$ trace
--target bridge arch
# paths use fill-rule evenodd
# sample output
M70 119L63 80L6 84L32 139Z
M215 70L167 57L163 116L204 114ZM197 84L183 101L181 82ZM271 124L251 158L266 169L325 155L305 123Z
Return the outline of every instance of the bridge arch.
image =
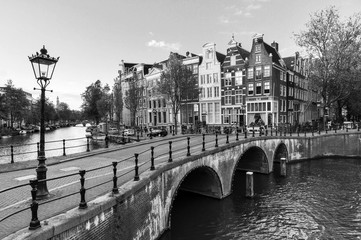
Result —
M274 152L273 161L274 162L280 162L280 158L284 157L288 160L289 160L288 157L288 150L286 144L284 142L280 142L276 148Z
M236 169L238 169L248 171L263 173L269 173L269 165L267 155L264 150L260 147L256 146L249 146L251 147L247 148L239 158L237 162L235 170Z
M198 194L209 197L220 199L223 197L223 190L221 180L218 174L215 170L208 166L202 165L204 166L198 166L189 171L179 182L176 188L172 197L167 219L168 224L167 225L171 228L171 219L172 209L177 196L180 190L186 191Z

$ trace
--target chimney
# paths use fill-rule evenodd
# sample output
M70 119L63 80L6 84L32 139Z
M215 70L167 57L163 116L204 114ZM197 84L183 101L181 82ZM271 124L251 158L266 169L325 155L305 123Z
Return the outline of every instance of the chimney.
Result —
M277 42L273 41L273 44L272 42L271 46L276 49L277 53L278 52L279 46Z

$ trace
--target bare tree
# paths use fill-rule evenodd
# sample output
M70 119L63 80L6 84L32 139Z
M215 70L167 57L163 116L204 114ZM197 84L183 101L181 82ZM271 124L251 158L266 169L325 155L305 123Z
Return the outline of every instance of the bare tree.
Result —
M138 79L136 72L133 72L133 77L129 80L128 85L129 83L129 88L125 92L124 104L127 109L129 109L130 113L130 122L132 127L136 126L135 125L136 114L139 108L139 99L141 99L143 90L143 87Z
M342 106L339 105L348 98L356 80L357 82L356 73L360 67L361 33L361 15L359 14L349 18L345 21L341 21L337 10L333 6L315 13L311 17L310 21L306 25L307 29L295 35L296 41L299 46L304 47L311 56L309 74L310 85L317 89L321 97L324 110L334 105L338 105L340 115Z
M122 115L124 102L123 104L123 96L122 92L121 83L116 79L113 81L115 82L113 88L114 103L114 107L115 115L116 115L119 122L123 122Z
M198 91L196 87L196 80L193 75L192 71L182 64L182 60L179 58L179 54L171 53L167 63L167 68L162 72L160 81L157 87L158 92L166 96L171 106L173 114L174 126L175 130L175 134L177 134L177 116L179 112L181 104L183 99L187 99L189 96L193 96L192 92L193 93Z

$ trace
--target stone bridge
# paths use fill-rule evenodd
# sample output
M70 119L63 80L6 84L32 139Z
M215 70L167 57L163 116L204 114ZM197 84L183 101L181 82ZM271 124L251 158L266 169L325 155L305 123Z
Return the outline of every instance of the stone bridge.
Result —
M47 220L47 225L42 224L42 228L32 232L24 229L22 234L30 239L156 239L166 230L171 227L171 215L172 205L179 189L190 191L210 197L221 199L231 194L232 190L232 180L237 169L246 170L267 174L274 170L275 164L282 157L286 157L287 162L291 162L328 156L343 156L356 157L360 155L360 133L355 132L351 133L319 135L312 137L262 137L245 139L174 161L170 163L164 163L156 166L156 170L142 173L139 181L130 181L119 188L119 194L108 194L88 203L88 210L73 209L61 215Z

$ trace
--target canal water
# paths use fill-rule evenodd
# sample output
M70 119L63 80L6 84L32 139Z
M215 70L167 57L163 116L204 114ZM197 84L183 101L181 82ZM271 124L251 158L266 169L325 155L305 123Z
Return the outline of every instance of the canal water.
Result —
M313 160L287 165L288 177L279 177L279 170L269 175L255 174L254 178L255 190L255 197L251 199L245 198L245 172L236 172L233 183L233 193L225 199L218 200L184 192L179 193L174 203L171 215L171 229L162 236L161 240L194 240L266 239L361 239L361 159L323 159L321 160Z
M59 156L63 155L63 144L62 140L65 139L66 153L67 155L72 153L85 152L87 148L87 140L85 136L87 128L82 125L76 125L78 126L67 127L45 132L45 153L46 157ZM0 164L9 163L11 160L11 150L10 146L13 145L14 158L14 162L33 160L37 159L37 147L36 143L40 141L40 136L39 132L20 135L18 135L7 138L0 139ZM103 147L103 144L98 144L95 142L90 142L90 150Z

